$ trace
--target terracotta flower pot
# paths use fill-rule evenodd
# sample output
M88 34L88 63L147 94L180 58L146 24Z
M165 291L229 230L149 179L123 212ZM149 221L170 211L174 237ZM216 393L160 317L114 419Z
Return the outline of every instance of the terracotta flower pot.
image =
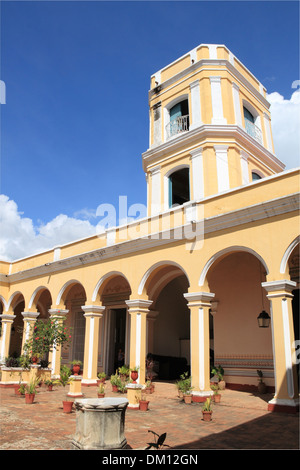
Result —
M20 384L15 384L14 386L15 394L19 396L23 396L23 394L19 391L20 387Z
M48 385L47 388L48 391L52 391L53 389L53 385Z
M112 385L112 391L114 392L118 392L118 386L116 385Z
M136 384L136 381L138 377L138 371L133 371L135 370L131 371L131 378L134 384L135 382Z
M105 397L105 393L98 393L98 398L104 398Z
M212 417L212 411L202 411L203 421L207 421L205 422L211 421Z
M38 362L38 357L36 356L32 356L32 358L31 358L34 365L35 363L35 366Z
M77 376L78 374L79 376L80 369L80 365L73 365L73 369L71 370L73 370L73 374Z
M190 394L186 394L188 395L183 395L184 401L186 404L190 404L192 401L192 395Z
M147 411L148 409L149 401L145 400L140 400L139 405L139 409L142 411Z
M66 413L71 413L73 404L73 401L63 401L63 412Z
M216 403L220 403L221 398L221 394L215 394L214 397L214 402Z
M25 393L25 403L28 404L32 404L34 400L35 396L34 392L33 394Z

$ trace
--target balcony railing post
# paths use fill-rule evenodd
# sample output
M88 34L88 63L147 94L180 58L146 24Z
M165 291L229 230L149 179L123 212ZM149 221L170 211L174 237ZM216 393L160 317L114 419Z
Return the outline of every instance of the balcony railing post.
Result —
M172 137L172 136L189 130L189 115L184 115L186 116L179 116L174 119L168 123L166 127L167 137L168 138Z

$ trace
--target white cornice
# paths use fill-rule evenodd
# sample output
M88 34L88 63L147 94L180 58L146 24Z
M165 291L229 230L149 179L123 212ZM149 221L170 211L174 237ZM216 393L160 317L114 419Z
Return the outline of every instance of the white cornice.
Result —
M157 98L163 93L165 89L171 86L182 79L186 76L193 73L197 72L201 68L214 66L225 67L234 77L237 81L245 86L261 103L265 108L269 109L270 103L266 99L261 93L261 92L254 87L243 74L236 69L235 66L225 59L201 59L170 78L159 84L159 93L154 92L155 88L149 90L149 103L152 98ZM253 78L253 75L247 70L247 71ZM259 81L254 77L257 81L259 85Z
M211 137L222 137L224 140L224 144L227 144L225 138L235 138L237 142L248 146L256 156L269 166L271 164L276 167L277 172L284 170L285 166L274 154L269 151L262 145L248 134L244 129L237 125L219 125L205 124L181 134L155 147L152 147L142 154L143 164L143 169L146 173L147 166L156 160L163 157L168 154L177 152L190 145L191 146L197 144L197 146L204 144L204 139Z
M40 276L48 275L70 269L76 268L85 265L91 265L109 259L116 258L148 249L179 242L183 243L187 242L184 237L181 241L177 239L172 239L172 235L173 231L171 229L169 238L163 238L163 232L159 232L161 236L155 236L151 238L151 234L146 238L140 238L127 241L95 250L40 266L8 275L1 275L1 279L7 283L18 282L18 281ZM211 233L245 224L294 211L299 211L299 195L298 193L253 205L246 208L240 209L208 218L204 220L204 234ZM202 220L197 223L203 224Z

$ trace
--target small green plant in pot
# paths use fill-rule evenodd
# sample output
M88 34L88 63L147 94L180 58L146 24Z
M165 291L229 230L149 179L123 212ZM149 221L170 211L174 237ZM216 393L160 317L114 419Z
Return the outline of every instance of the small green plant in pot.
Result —
M104 371L99 373L98 374L97 376L100 382L105 383L106 378L106 374Z
M60 378L54 381L54 384L65 387L71 383L74 379L71 376L71 371L68 367L63 365L60 370ZM73 404L73 400L69 398L66 395L66 399L63 402L63 412L66 413L71 413Z
M218 380L218 385L220 390L224 390L226 385L226 384L224 380L224 370L222 366L220 364L219 366L212 368L212 374L214 374Z
M105 387L104 383L100 382L99 387L98 385L97 392L98 398L104 398L105 396Z
M211 386L211 390L212 389L214 394L213 395L214 401L215 403L219 403L221 399L221 396L218 384L212 384Z
M203 406L202 411L203 420L206 421L211 421L212 417L212 413L211 398L207 398Z
M267 387L263 380L263 372L261 370L257 370L258 377L258 393L263 394L265 394L267 391Z
M25 387L25 403L28 404L32 404L34 401L35 396L37 387L38 387L39 381L39 379L38 378L34 378L30 380L30 381Z
M71 362L73 374L77 376L78 375L79 375L82 365L82 361L78 360L74 360Z

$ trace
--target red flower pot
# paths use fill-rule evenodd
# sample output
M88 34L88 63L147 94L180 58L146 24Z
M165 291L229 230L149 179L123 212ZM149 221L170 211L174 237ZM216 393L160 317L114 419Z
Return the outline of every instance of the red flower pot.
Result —
M148 409L149 401L144 400L140 400L139 405L139 409L142 411L147 411Z
M35 394L31 394L25 393L25 403L28 404L32 404L34 400L35 396Z
M73 404L73 401L63 401L63 412L66 413L71 413Z
M34 365L35 363L35 366L38 362L38 357L36 356L32 356L32 358L31 358Z
M131 371L131 378L134 384L135 382L136 384L136 381L138 377L138 371L133 371L135 370Z
M73 374L77 376L78 374L79 376L80 369L80 365L73 365Z

